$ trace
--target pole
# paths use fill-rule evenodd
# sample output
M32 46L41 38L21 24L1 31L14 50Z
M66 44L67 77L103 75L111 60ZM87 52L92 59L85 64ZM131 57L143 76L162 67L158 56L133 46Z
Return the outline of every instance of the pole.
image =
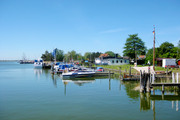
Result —
M153 48L153 69L155 72L155 25L154 27L154 32L153 30L154 35Z
M179 73L176 73L177 83L179 83L178 77L179 79L178 74Z

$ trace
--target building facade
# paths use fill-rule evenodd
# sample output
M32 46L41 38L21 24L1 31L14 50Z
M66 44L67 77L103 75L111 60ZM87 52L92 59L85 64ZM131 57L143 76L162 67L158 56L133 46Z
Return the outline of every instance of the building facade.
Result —
M129 59L128 59L121 57L104 57L102 58L96 58L95 60L95 64L104 65L120 65L129 64L130 63Z

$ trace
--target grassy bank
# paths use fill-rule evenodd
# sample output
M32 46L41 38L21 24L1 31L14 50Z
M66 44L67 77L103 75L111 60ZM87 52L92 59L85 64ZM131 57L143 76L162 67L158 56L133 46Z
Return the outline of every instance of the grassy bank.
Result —
M101 67L114 70L119 70L120 66L121 68L122 71L127 71L128 72L131 65L131 68L135 66L133 65L128 64L126 65L96 65L97 67ZM155 70L158 71L165 71L168 69L162 68L164 67L155 66ZM170 71L171 70L173 72L179 72L180 74L180 68L171 68L167 70ZM132 73L137 72L136 70L132 69ZM137 67L143 67L145 66L140 65L137 65Z

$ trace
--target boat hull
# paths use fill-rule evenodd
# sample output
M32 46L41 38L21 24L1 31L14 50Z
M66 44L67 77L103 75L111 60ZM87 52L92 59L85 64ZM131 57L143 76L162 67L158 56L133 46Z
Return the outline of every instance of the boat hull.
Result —
M93 77L95 73L96 72L72 72L68 73L63 73L62 76L64 78L80 78Z

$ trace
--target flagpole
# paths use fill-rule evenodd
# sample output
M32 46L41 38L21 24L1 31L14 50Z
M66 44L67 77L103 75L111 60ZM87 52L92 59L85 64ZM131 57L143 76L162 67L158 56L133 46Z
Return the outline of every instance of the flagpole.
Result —
M154 35L153 48L153 69L155 72L155 24L154 26L154 32L153 30Z

